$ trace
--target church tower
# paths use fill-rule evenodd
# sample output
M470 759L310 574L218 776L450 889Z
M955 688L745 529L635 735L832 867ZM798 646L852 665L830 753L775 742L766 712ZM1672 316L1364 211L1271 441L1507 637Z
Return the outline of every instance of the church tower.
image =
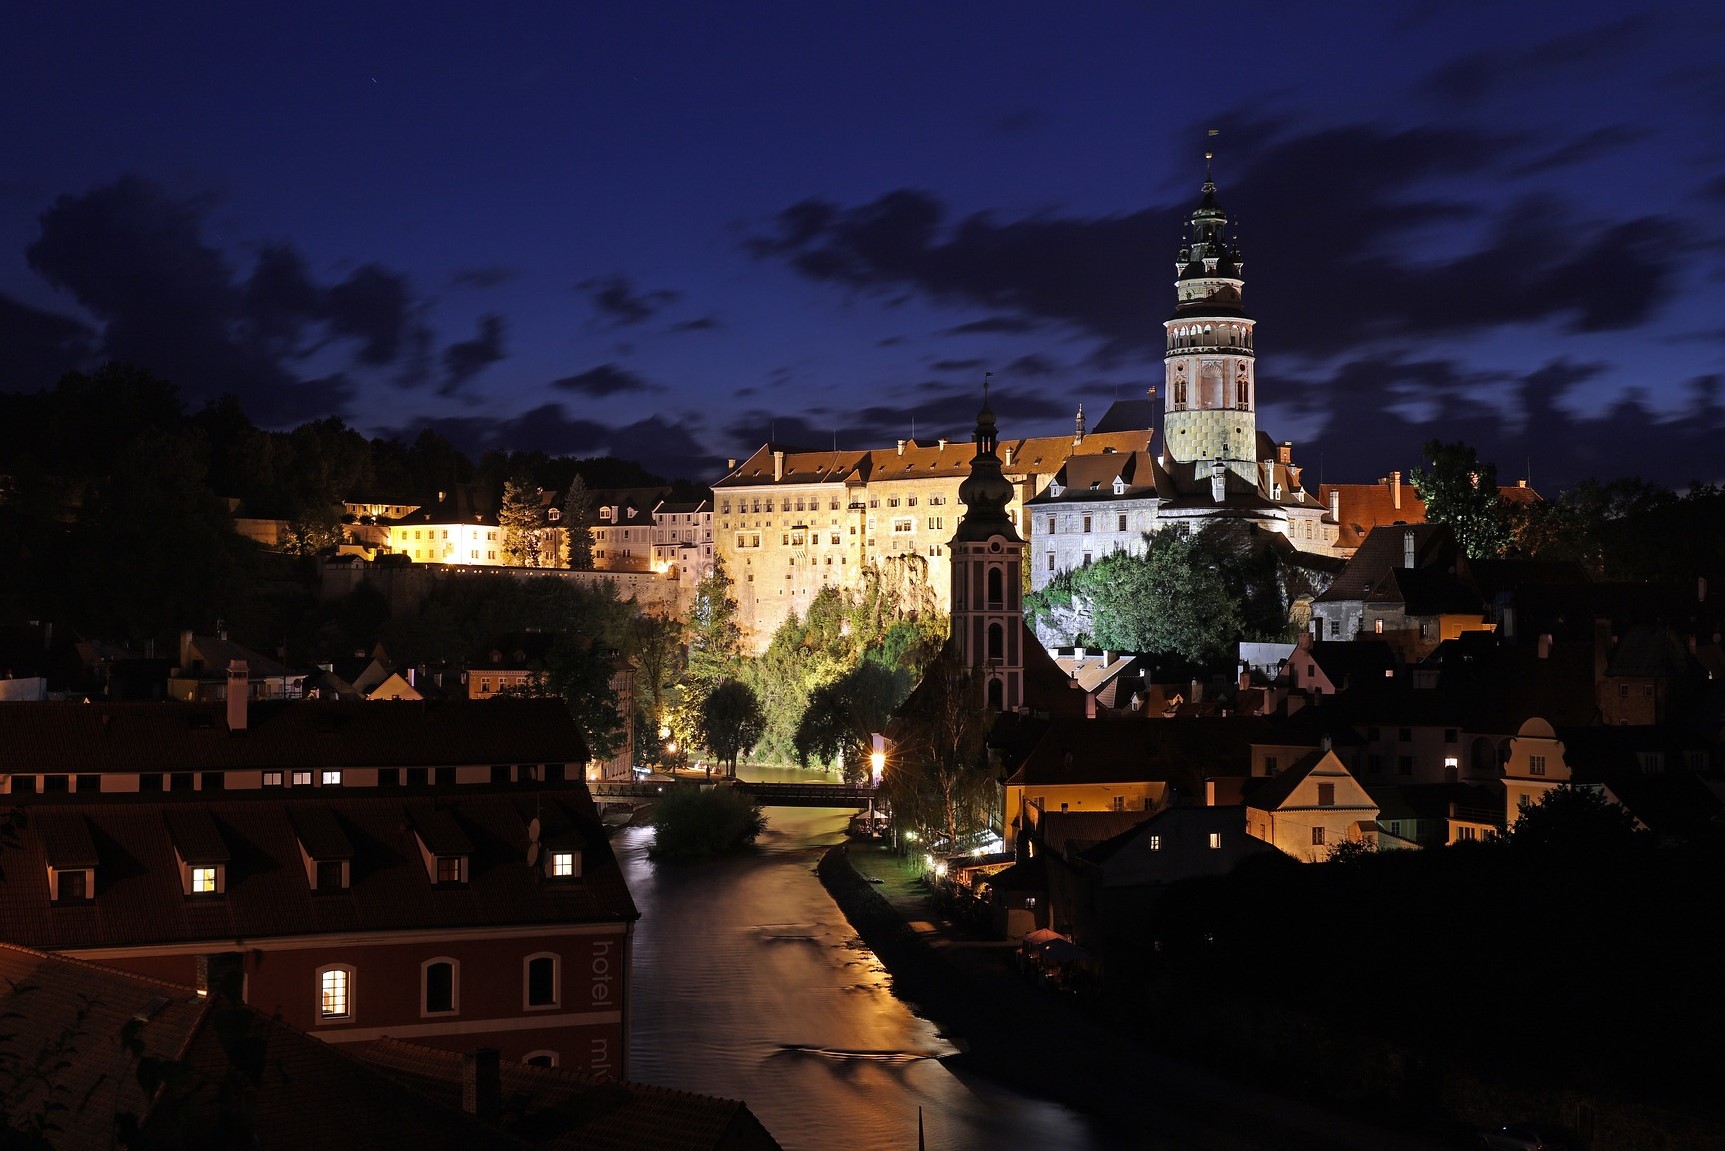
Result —
M949 544L951 568L951 634L959 665L979 677L987 705L1002 711L1015 710L1023 704L1025 658L1021 600L1024 543L1006 509L1015 492L996 453L997 435L994 412L988 407L986 386L974 434L975 450L968 477L961 483L958 495L966 510Z
M1176 462L1199 465L1199 472L1229 470L1255 486L1259 482L1256 456L1254 323L1242 307L1243 265L1236 240L1227 235L1227 217L1218 203L1209 165L1213 154L1206 151L1206 175L1201 202L1191 216L1188 235L1176 261L1177 304L1173 317L1166 321L1164 437L1168 456Z

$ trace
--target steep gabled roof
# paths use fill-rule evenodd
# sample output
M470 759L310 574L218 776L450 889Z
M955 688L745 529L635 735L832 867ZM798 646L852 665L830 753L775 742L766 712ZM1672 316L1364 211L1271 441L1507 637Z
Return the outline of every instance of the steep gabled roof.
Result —
M1235 716L1161 720L1053 719L1007 783L1028 787L1121 782L1172 782L1195 792L1206 776L1249 774L1252 742L1267 742L1271 726L1263 718Z
M1451 530L1446 525L1420 523L1401 526L1373 529L1344 568L1315 602L1322 603L1361 601L1386 575L1404 566L1406 539L1410 534L1414 541L1414 567L1465 571L1465 560Z

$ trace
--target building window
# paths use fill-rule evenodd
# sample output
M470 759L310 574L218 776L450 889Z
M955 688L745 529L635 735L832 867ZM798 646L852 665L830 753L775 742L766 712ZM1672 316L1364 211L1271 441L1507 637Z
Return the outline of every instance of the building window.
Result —
M1313 846L1323 846L1325 843L1325 828L1321 826L1312 827L1311 841Z
M1529 758L1529 770L1531 775L1542 776L1546 774L1546 757L1543 755L1531 755Z
M1056 569L1056 561L1054 552L1050 551L1046 557L1046 570L1053 573Z
M1160 851L1162 846L1160 834L1150 834L1148 847L1150 851Z
M1398 730L1398 741L1403 743L1410 742L1412 737L1411 728L1403 727Z
M281 771L265 771L262 776L262 786L267 787L279 787L283 786L284 776Z
M318 1021L323 1022L350 1020L354 1015L354 968L347 965L333 965L320 969L317 974L318 998Z
M81 869L54 872L53 900L61 903L82 902L90 899L89 871Z
M427 961L421 965L422 981L422 1016L457 1014L459 986L458 978L459 961L448 957L439 957Z
M1318 805L1322 807L1332 807L1335 803L1335 783L1319 783L1318 788Z
M342 781L342 772L339 770L324 770L321 774L321 781L323 786L340 786Z
M1082 517L1082 532L1089 533L1092 529L1092 518L1089 514Z
M1410 756L1399 756L1397 759L1399 774L1410 777L1413 773L1413 758Z
M1382 634L1384 631L1384 621L1380 618L1375 620L1374 621L1374 634Z
M538 953L527 957L524 962L524 1007L529 1008L557 1007L560 1000L559 957L551 953Z
M1112 796L1112 810L1118 812L1126 810L1126 797L1120 795Z
M553 851L550 856L549 877L563 879L576 878L580 875L576 853L569 851Z
M1335 618L1330 618L1328 624L1329 638L1333 640L1340 638L1340 620Z
M191 868L190 883L190 893L195 894L214 894L218 892L218 868L214 866L195 866Z
M1118 525L1117 530L1124 533L1127 529L1127 515L1121 512L1118 516Z
M311 786L312 782L312 773L309 771L293 771L291 778L291 782L293 786Z
M1213 831L1208 834L1207 842L1210 849L1220 849L1222 845L1221 840L1221 832Z
M464 857L460 856L437 856L435 866L435 882L442 884L457 884L463 881L463 869Z
M556 1068L559 1064L559 1057L557 1052L548 1050L539 1050L529 1053L523 1060L524 1064L545 1068Z
M1264 759L1264 774L1267 776L1274 776L1278 769L1278 758L1274 756L1266 756Z

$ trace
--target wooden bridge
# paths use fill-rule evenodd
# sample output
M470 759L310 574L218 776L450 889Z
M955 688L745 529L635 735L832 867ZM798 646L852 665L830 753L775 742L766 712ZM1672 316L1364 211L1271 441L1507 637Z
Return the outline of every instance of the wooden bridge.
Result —
M865 808L880 795L874 788L837 784L805 783L775 783L714 779L710 785L737 789L747 792L763 807L834 807ZM589 782L587 786L595 801L600 803L633 804L648 802L670 789L709 786L708 781L700 779Z

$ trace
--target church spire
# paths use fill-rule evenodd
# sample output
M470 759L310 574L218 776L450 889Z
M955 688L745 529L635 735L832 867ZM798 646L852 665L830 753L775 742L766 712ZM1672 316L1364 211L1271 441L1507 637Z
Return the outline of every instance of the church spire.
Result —
M994 414L988 402L989 373L985 375L983 400L973 437L976 447L969 474L960 484L958 496L967 509L953 539L983 539L999 534L1016 541L1019 537L1006 510L1014 495L1013 485L1004 476L1001 462L997 454L998 433Z

